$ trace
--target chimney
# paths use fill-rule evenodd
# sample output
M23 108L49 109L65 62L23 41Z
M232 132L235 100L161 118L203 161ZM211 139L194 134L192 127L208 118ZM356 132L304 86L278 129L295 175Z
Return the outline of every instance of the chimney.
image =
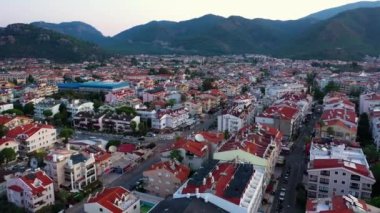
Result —
M53 162L57 162L57 155L55 154L53 154Z
M70 150L70 144L68 142L66 145L66 148L69 152Z

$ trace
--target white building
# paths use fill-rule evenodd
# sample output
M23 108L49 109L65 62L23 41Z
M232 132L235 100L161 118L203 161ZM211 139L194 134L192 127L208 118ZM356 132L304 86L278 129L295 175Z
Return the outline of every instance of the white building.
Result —
M29 212L35 212L46 206L54 204L55 199L54 194L54 190L53 181L42 171L38 170L38 171L27 174L23 176L19 177L12 178L7 181L7 195L8 201L13 203L19 207L24 208Z
M19 147L19 143L15 141L15 140L11 138L3 137L4 138L0 138L0 151L1 151L6 148L11 148L18 154Z
M68 113L69 112L70 112L72 117L79 112L89 112L94 110L94 103L90 101L80 100L76 99L78 100L73 100L69 103L66 105Z
M241 104L237 105L234 106L225 113L223 115L219 115L218 118L218 130L219 132L223 132L227 130L229 132L235 132L239 131L242 127L253 123L254 119L254 112L255 108L252 104L248 103L248 105Z
M73 154L75 155L71 155L64 167L65 178L65 182L63 185L71 188L71 191L76 191L80 190L85 186L97 180L97 174L94 155L92 154L88 157L87 157L82 154Z
M187 109L181 108L180 109L172 110L162 110L157 113L157 117L153 119L152 120L152 128L157 130L170 129L176 129L181 127L182 126L186 126L188 125L190 121L189 117L189 113Z
M228 212L241 213L254 213L259 212L264 192L263 193L264 172L260 169L254 168L252 164L226 163L221 163L211 167L205 166L196 173L183 185L173 194L173 198L184 198L195 197L200 198L217 206Z
M57 141L56 129L52 126L43 124L31 123L32 124L21 125L9 130L6 136L13 139L19 143L19 151L21 155L24 155L40 149L52 147Z
M370 110L374 108L376 106L380 106L380 93L367 93L369 94L364 94L360 95L360 105L359 110L360 114L365 113L369 114Z
M14 105L13 107L13 104L1 104L0 107L0 113L5 111L8 110L13 109Z
M130 192L126 189L120 186L116 187L106 188L92 196L91 194L87 201L84 205L84 212L89 213L113 213L117 212L124 213L140 213L140 202L139 198Z
M45 119L44 112L47 111L51 111L53 116L59 112L59 109L61 102L53 99L43 99L45 100L38 102L40 103L35 104L34 113L34 117L37 119L41 120Z
M307 90L307 86L306 88L303 84L297 83L290 83L292 84L274 85L268 85L265 89L265 95L269 97L278 98L288 93L295 93L306 92Z

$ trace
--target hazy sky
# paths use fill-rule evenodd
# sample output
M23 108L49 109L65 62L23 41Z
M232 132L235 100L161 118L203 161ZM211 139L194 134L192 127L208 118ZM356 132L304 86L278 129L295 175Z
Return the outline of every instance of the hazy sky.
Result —
M0 0L0 26L5 26L12 23L29 23L35 21L43 21L56 23L68 21L82 21L92 25L106 35L113 35L131 27L149 22L153 20L165 20L180 21L202 16L210 13L227 17L231 15L237 15L249 18L264 18L285 20L292 19L297 19L317 11L358 1L352 0Z

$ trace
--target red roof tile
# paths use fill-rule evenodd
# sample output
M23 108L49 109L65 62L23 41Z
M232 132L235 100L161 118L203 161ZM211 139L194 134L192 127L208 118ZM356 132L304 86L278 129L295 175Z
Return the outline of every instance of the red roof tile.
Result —
M117 187L107 188L102 191L94 196L95 197L90 197L87 203L97 203L108 209L110 212L117 213L124 211L116 205L114 204L116 199L121 200L123 195L126 196L124 195L130 194L128 190L120 186Z
M190 173L190 169L186 166L182 164L178 164L171 161L166 161L164 162L159 162L155 164L152 165L150 169L146 170L148 171L152 170L163 169L173 174L182 182L184 182L188 177Z
M365 165L358 164L338 159L317 159L312 161L311 165L311 169L320 169L339 168L344 168L346 169L362 175L373 179L372 173L369 170Z

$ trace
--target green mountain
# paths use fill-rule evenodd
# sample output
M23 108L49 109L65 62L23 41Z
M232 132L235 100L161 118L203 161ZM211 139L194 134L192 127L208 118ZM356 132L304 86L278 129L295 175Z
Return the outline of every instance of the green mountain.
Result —
M359 1L361 2L357 2L336 7L320 11L309 15L304 18L309 18L321 20L325 20L337 15L341 13L346 11L351 10L362 8L371 8L380 7L380 1Z
M364 8L344 12L332 18L314 25L303 35L298 38L291 41L288 44L282 51L283 56L287 55L296 58L309 58L332 59L361 59L366 55L378 56L380 53L380 37L378 36L380 33L380 8Z
M123 53L131 54L140 53L156 53L154 54L167 53L202 54L219 54L242 53L257 52L270 54L274 52L288 40L303 32L311 26L314 21L309 19L296 21L276 21L261 19L257 19L251 20L236 16L232 16L228 18L212 15L207 15L202 17L186 21L180 22L155 21L147 24L135 27L120 33L114 37L114 44L107 47Z
M120 33L113 38L113 44L106 47L120 53L129 54L138 54L142 53L155 54L171 53L186 54L200 54L204 55L223 54L256 53L280 57L334 59L362 59L366 54L378 56L380 52L380 38L378 33L380 29L380 7L377 8L364 8L346 11L326 20L319 20L311 18L305 18L293 21L277 21L261 19L255 19L251 20L235 16L227 18L211 15L207 15L199 18L181 22L151 22L147 24L135 27Z
M43 22L36 22L30 23L33 25L42 28L55 31L60 33L74 37L83 40L95 43L100 44L107 42L108 38L104 36L103 35L102 33L92 26L83 22L75 21L73 22L63 22L58 24Z
M15 58L26 57L45 58L52 59L59 62L77 62L85 60L102 59L107 55L98 47L94 44L76 39L72 37L48 30L36 27L32 25L24 24L12 24L0 29L0 58Z

